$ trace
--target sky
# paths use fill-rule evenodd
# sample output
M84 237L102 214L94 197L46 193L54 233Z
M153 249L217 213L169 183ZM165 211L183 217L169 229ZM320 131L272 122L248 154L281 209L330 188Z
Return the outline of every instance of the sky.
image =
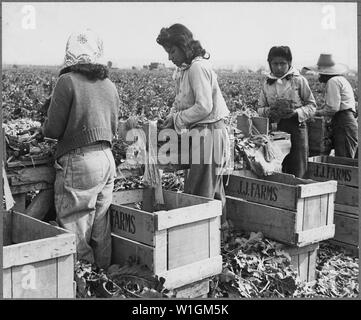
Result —
M78 2L6 3L2 2L2 64L20 64L61 65L64 58L66 41L72 32L87 27L98 33L103 40L105 57L117 67L141 66L153 62L161 62L171 66L164 49L154 41L162 27L168 27L174 23L182 23L192 31L195 39L200 41L203 47L210 53L212 62L215 67L229 67L236 69L240 66L247 66L254 69L262 65L267 66L267 55L270 48L275 45L289 45L293 55L293 64L297 67L315 65L320 53L331 53L337 62L344 63L353 69L357 70L357 3L292 2L287 3L273 2L184 2L180 3L168 2L94 2Z

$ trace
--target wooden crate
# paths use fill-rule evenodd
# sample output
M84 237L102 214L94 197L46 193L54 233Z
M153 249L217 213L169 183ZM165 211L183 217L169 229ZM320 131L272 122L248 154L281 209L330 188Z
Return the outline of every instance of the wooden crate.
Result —
M280 248L289 254L291 259L291 267L296 271L300 281L311 282L316 280L316 268L317 252L319 247L319 243L316 243L299 248L299 247L285 245L281 245Z
M48 224L18 212L4 212L4 230L3 237L4 241L3 254L3 292L4 298L74 298L73 282L74 276L74 257L76 250L75 239L75 235L63 229Z
M308 178L318 181L337 180L339 185L341 184L347 186L358 187L358 160L349 158L328 156L316 156L314 157L310 157L308 161L308 167L307 174Z
M222 271L222 257L220 253L220 217L222 213L221 201L170 191L162 191L167 210L154 212L150 212L151 197L147 189L136 190L116 192L113 196L113 203L110 208L112 231L113 263L123 265L132 256L137 258L141 264L148 266L156 275L166 279L164 286L168 289L178 288L215 275ZM143 202L144 211L136 209L132 203Z
M357 217L360 215L359 202L359 189L355 187L347 186L340 184L338 184L335 200L335 211L343 212Z
M308 171L307 175L312 178L319 181L324 181L330 178L337 180L338 184L334 205L335 209L335 235L331 242L343 247L354 254L358 253L358 248L359 240L358 236L359 230L358 219L360 215L359 203L358 174L358 160L349 158L324 156L310 158L308 164Z
M358 216L351 215L343 212L335 211L335 236L330 242L338 245L339 246L343 247L355 255L358 255L359 247L359 220Z
M209 279L204 279L206 280L197 281L197 282L174 289L175 298L186 298L190 299L201 298L206 298L208 297L209 289L210 289L209 284Z
M248 117L244 115L240 115L238 116L237 117L237 129L241 130L242 132L246 137L252 134L252 127L256 129L260 134L264 134L268 135L269 133L269 119L264 117L256 117L248 118Z
M308 130L308 134L309 152L310 156L324 155L328 155L331 151L331 147L327 143L327 134L326 121L324 117L314 117L312 120L307 122Z
M337 187L337 181L317 182L310 180L300 179L288 174L278 173L259 179L251 171L243 170L233 172L226 187L227 203L227 217L232 221L236 228L246 231L260 231L267 237L285 243L300 247L334 237L335 229L333 220L334 208L334 198Z

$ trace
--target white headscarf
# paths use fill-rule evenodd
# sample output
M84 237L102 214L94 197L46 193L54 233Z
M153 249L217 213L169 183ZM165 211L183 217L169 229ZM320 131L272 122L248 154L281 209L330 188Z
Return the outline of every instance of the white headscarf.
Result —
M78 64L101 64L106 65L106 63L103 59L103 42L96 33L95 33L90 29L86 29L84 30L72 33L68 39L66 46L66 52L64 62L62 69L71 66Z

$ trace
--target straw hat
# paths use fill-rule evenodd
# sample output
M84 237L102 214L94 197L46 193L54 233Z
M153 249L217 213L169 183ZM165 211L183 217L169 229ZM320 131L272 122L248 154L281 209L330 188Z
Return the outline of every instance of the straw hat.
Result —
M85 29L77 32L72 33L68 39L66 46L66 51L63 65L62 65L61 69L78 64L106 64L104 60L103 53L103 42L96 33L89 29Z
M325 75L339 75L344 73L348 71L348 67L346 65L338 63L336 64L333 59L331 54L320 54L318 61L316 66L309 67L305 67L305 69L312 70Z

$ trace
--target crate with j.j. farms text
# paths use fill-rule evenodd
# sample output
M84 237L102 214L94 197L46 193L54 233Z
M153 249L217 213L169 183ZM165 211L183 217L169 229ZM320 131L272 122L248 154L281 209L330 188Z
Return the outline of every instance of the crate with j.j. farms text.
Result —
M354 159L341 157L323 156L309 157L307 174L311 179L319 181L337 180L338 184L337 191L335 198L335 235L332 242L349 250L357 255L359 242L358 221L360 212L359 208L358 167L358 159Z
M113 201L109 210L111 218L112 238L112 263L123 265L130 259L135 259L139 264L147 266L155 275L165 279L164 287L171 290L214 276L222 272L222 258L220 252L220 217L222 213L222 206L220 201L177 192L163 190L164 206L161 211L153 211L153 205L152 194L149 189L136 189L138 190L121 191L113 193Z
M291 245L301 247L334 237L335 232L334 217L334 199L337 188L337 181L318 182L306 179L299 179L292 175L281 173L275 173L269 176L259 178L252 172L248 170L240 170L233 173L230 177L226 188L227 202L227 218L231 220L237 229L248 231L260 231L267 237Z
M66 230L49 224L15 211L4 212L3 245L3 298L74 298L74 263L76 247L75 242L75 235Z

